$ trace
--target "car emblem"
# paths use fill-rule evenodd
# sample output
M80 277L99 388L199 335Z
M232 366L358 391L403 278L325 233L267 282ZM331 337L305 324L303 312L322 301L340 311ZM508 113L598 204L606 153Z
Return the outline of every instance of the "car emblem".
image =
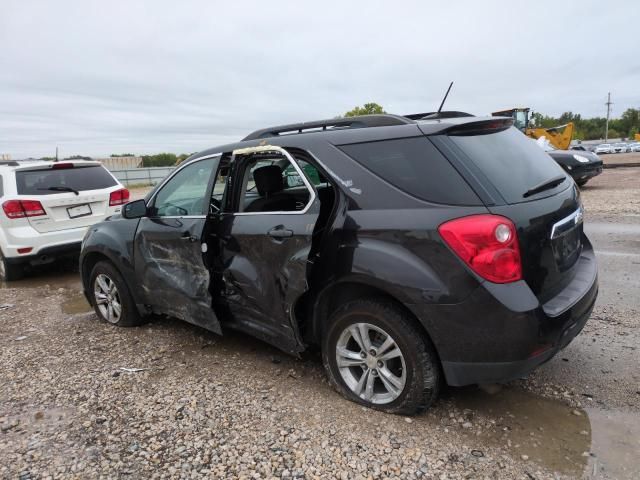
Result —
M551 238L552 240L562 235L568 231L576 226L583 221L583 208L581 204L578 209L568 216L562 219L554 224L551 229Z

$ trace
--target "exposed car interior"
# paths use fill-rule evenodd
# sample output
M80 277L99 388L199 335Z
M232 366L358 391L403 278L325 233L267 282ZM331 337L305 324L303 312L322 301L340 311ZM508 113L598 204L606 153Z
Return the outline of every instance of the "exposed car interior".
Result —
M276 152L267 154L261 153L252 155L242 163L242 180L238 213L295 212L300 212L305 210L310 202L312 193L301 177L298 169L282 154ZM323 227L331 213L335 200L335 192L331 184L325 176L314 166L306 153L302 151L291 152L309 183L315 187L320 204L320 214L317 222L316 229Z

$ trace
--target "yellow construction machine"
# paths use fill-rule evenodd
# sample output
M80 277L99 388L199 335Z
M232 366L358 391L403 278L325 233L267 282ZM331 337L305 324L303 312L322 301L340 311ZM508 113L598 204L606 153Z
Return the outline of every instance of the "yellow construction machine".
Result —
M493 112L491 116L501 116L513 118L515 126L528 136L532 138L537 139L543 136L556 148L562 150L568 150L572 139L574 124L570 122L564 125L550 128L538 128L530 124L530 108L513 108L508 110Z

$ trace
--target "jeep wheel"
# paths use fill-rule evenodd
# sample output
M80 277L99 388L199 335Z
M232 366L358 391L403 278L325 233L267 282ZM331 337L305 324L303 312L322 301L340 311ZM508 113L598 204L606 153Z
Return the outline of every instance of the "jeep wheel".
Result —
M400 310L391 305L371 300L358 300L342 306L331 317L323 348L323 361L330 380L334 387L347 398L372 408L398 414L415 414L429 407L438 396L441 375L437 355L429 340L410 317Z
M24 269L22 265L9 263L0 251L0 281L12 281L21 279L24 275Z
M110 262L102 261L96 264L91 273L91 302L97 315L104 320L115 325L123 327L130 327L140 325L142 322L134 301L125 282L120 274Z

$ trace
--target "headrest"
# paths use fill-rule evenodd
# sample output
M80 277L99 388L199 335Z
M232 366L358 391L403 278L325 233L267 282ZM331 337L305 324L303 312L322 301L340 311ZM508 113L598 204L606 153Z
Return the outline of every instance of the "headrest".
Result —
M279 192L279 191L283 190L283 183L282 172L279 166L275 165L270 165L268 166L261 167L253 171L254 180L259 194L263 196Z

